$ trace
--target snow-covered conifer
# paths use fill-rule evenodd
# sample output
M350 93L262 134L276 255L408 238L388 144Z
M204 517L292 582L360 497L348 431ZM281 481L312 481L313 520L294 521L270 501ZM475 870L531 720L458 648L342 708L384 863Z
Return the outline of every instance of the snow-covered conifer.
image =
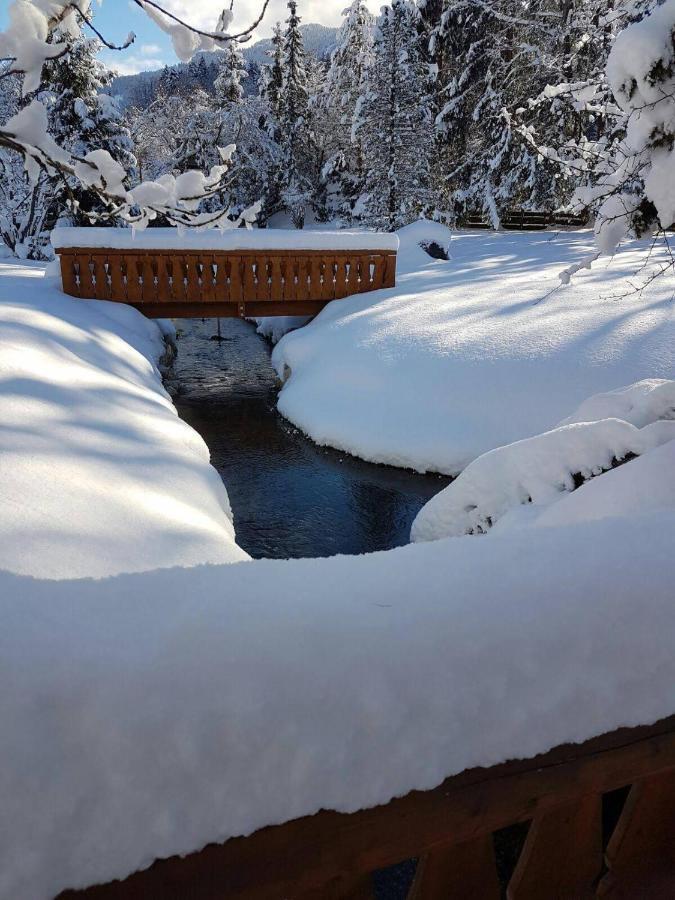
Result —
M375 34L373 64L369 67L367 90L357 103L356 132L363 148L366 193L358 202L357 213L362 209L365 220L376 227L394 229L415 219L429 203L429 155L431 148L432 126L428 94L428 70L418 38L419 12L412 0L393 0L391 7L382 7Z

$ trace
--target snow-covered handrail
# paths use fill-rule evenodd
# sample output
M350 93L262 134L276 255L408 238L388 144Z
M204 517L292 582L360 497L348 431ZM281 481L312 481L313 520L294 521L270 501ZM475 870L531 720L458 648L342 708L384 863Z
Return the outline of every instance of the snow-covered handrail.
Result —
M127 250L319 250L338 252L359 250L397 252L400 239L394 234L389 233L358 231L323 231L268 229L239 229L178 230L174 228L152 228L142 231L125 228L94 228L57 228L52 231L51 242L55 250L78 247L83 248L101 248Z
M672 846L675 835L675 817L670 813L675 796L675 715L652 726L620 729L577 745L565 744L539 756L465 771L426 791L414 791L385 805L346 814L326 810L207 847L188 856L163 859L125 879L62 895L70 900L134 900L159 895L168 883L177 895L209 900L215 880L224 895L243 898L306 895L374 898L371 872L414 857L419 860L406 900L430 897L500 897L499 876L508 883L508 897L587 897L604 895L609 888L623 896L652 896L660 880L675 875ZM532 819L515 866L497 866L494 849L503 846L494 832ZM616 794L605 810L602 797L629 784L631 790L623 806ZM603 854L603 829L612 833ZM513 837L506 840L513 855Z

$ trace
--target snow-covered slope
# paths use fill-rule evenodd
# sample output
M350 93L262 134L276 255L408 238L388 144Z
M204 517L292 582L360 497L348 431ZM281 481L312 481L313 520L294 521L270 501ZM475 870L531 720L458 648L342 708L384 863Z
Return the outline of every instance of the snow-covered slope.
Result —
M330 445L370 460L455 474L484 451L551 429L587 396L649 377L671 378L675 369L675 311L672 276L662 277L641 294L633 291L662 260L658 251L642 272L636 272L647 260L649 243L630 243L612 258L576 275L570 286L546 296L557 285L560 270L587 254L592 247L592 233L451 233L439 225L421 222L401 230L397 288L332 303L308 326L283 337L272 359L286 383L279 399L279 411L319 443ZM450 261L432 260L418 244L429 239L450 244Z
M41 268L0 261L0 569L51 578L105 575L175 565L235 561L249 558L235 543L227 495L218 474L210 467L208 450L200 436L180 420L163 386L156 362L164 348L158 327L131 308L119 304L71 300L46 282Z

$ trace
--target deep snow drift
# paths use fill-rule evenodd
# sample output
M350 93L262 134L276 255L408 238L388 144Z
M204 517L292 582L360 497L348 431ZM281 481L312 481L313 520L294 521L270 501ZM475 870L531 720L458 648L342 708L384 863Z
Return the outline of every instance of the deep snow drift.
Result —
M436 224L420 222L401 230L397 287L332 303L308 326L284 336L272 358L280 376L288 378L279 399L279 411L318 443L333 446L369 460L455 474L484 451L551 429L587 396L648 377L671 378L675 367L675 309L672 276L658 280L642 293L631 293L663 259L659 250L647 264L648 242L629 244L614 257L577 274L570 285L546 296L559 282L559 271L593 250L592 232L453 233ZM418 245L426 239L449 245L450 261L432 260Z
M65 296L44 280L41 267L0 261L0 569L52 578L105 575L175 565L234 561L249 558L235 543L227 495L218 474L210 467L208 450L200 436L179 419L168 394L164 391L156 361L164 349L158 327L131 308L117 303L75 301Z

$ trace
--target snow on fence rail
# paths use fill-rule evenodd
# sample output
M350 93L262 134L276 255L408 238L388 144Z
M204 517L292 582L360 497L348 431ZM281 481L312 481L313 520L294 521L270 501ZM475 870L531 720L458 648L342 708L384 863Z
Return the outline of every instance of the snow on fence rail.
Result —
M411 857L419 860L406 900L461 900L468 897L498 900L506 884L508 900L537 900L542 897L574 898L671 896L675 880L675 814L675 715L652 726L620 729L577 745L563 745L533 758L468 770L444 781L437 789L412 792L385 805L348 814L324 811L218 844L210 844L197 853L160 860L123 880L60 894L58 900L144 900L148 897L205 900L226 896L243 900L275 900L279 897L375 898L372 872ZM512 864L497 864L494 833L510 825L530 822L526 838Z
M55 229L51 241L60 259L63 290L71 296L118 301L132 305L151 317L216 316L247 317L282 315L314 315L332 300L394 286L398 237L387 234L347 232L296 232L234 229L222 233L204 232L179 233L174 229L151 229L138 235L127 229Z

